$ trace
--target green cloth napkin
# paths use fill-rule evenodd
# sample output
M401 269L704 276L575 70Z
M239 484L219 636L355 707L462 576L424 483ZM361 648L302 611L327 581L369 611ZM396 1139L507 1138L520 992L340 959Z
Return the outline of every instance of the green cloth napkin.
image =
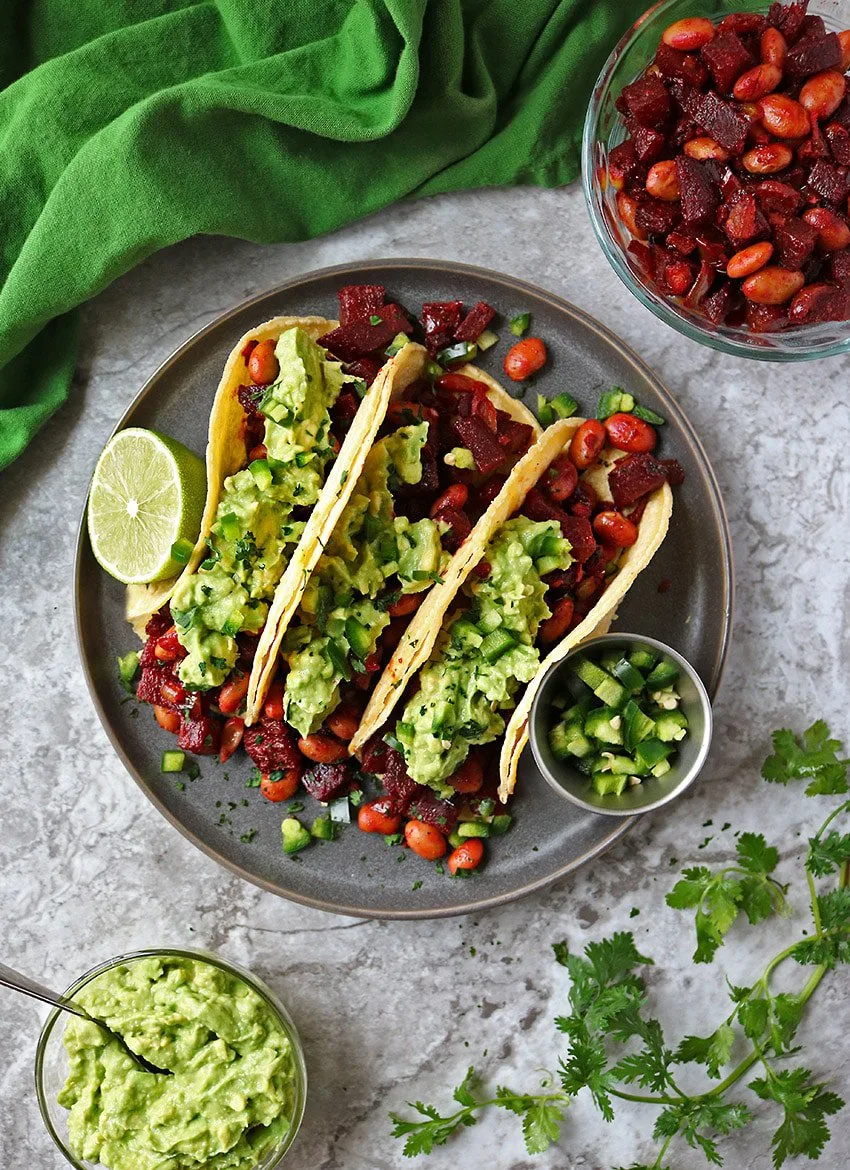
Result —
M77 306L157 249L199 233L218 233L261 242L295 241L323 233L405 197L499 184L562 184L577 176L582 119L596 74L618 37L647 4L640 0L3 0L0 32L0 468L9 464L68 395L76 359Z

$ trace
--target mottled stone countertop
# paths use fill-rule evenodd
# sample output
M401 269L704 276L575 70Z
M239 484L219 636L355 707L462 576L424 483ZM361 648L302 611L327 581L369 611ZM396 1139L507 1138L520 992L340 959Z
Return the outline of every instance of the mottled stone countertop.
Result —
M817 813L798 794L767 788L757 777L771 728L826 717L838 734L850 738L847 698L850 475L847 462L850 358L797 365L760 364L726 357L686 341L639 306L611 273L594 241L578 190L485 191L404 204L316 242L270 248L208 237L169 249L117 282L85 309L79 371L72 399L3 478L0 617L5 646L0 803L0 958L62 986L99 960L142 946L166 942L210 948L257 971L286 999L301 1029L312 1079L305 1123L287 1165L294 1170L384 1170L402 1165L400 1144L390 1138L386 1112L412 1097L448 1102L448 1090L472 1061L488 1081L534 1087L538 1069L557 1064L558 1040L550 1022L565 1001L566 974L551 961L550 942L565 937L574 948L615 929L634 929L639 946L660 964L649 974L658 1013L676 1035L705 1029L724 1015L723 974L740 983L760 953L800 928L805 891L792 889L798 919L741 935L715 969L694 969L682 921L663 901L677 865L730 856L734 829L763 829L795 856ZM355 921L288 904L220 868L167 825L128 777L103 733L84 685L72 627L72 560L79 515L96 454L139 387L174 347L229 306L298 273L338 262L403 255L445 257L488 266L540 284L595 315L640 352L677 396L711 455L731 520L737 571L737 611L732 649L716 708L716 735L708 768L690 796L643 820L616 848L572 878L512 906L468 918L417 923ZM573 1108L558 1149L534 1160L525 1154L515 1117L501 1114L421 1163L441 1170L461 1164L512 1170L585 1167L595 1170L644 1161L652 1148L650 1111L628 1106L610 1127L583 1101ZM27 1000L4 992L0 1024L0 1163L4 1170L59 1170L64 1163L40 1123L32 1086L33 1053L43 1010ZM850 994L845 976L827 978L804 1025L812 1066L850 1096ZM763 1121L727 1149L730 1170L767 1170L769 1129ZM850 1159L850 1119L843 1115L823 1161L837 1167ZM683 1148L672 1161L678 1170L704 1165L700 1156Z

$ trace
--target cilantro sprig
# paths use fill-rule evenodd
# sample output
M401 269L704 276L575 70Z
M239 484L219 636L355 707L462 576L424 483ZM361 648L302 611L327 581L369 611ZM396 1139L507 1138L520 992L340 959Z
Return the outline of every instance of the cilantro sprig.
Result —
M700 1151L710 1166L724 1164L719 1141L750 1124L761 1101L778 1110L778 1124L771 1141L773 1167L777 1170L791 1157L819 1158L830 1136L828 1119L844 1108L844 1101L797 1058L801 1048L797 1036L808 1001L830 969L850 962L850 835L836 823L850 814L850 800L842 801L809 840L804 865L812 924L803 936L774 956L750 986L728 986L731 1011L708 1036L687 1035L675 1045L667 1038L661 1022L650 1014L650 997L642 973L653 961L638 951L631 932L618 932L573 954L565 942L554 944L554 957L569 973L568 1014L556 1017L555 1026L568 1042L554 1077L546 1076L539 1093L523 1094L499 1085L491 1097L482 1093L473 1067L453 1093L458 1110L445 1114L421 1102L412 1103L414 1118L391 1114L394 1137L403 1138L405 1155L428 1154L463 1128L474 1125L489 1107L503 1108L520 1116L528 1153L540 1153L558 1140L569 1104L585 1090L606 1121L614 1121L618 1101L638 1102L657 1109L653 1135L659 1145L655 1161L628 1170L668 1170L668 1151L675 1141ZM706 866L687 868L666 899L670 908L694 912L697 963L710 963L742 914L752 925L788 912L785 887L774 877L780 852L759 833L740 834L734 862L714 870ZM807 796L848 795L848 760L839 758L842 745L819 720L798 737L788 729L774 732L772 753L761 771L767 781L786 785L803 779ZM797 992L773 990L777 969L791 961L810 972ZM678 1081L683 1065L700 1066L710 1084L701 1093L688 1093ZM754 1096L750 1103L736 1096L746 1086ZM823 878L832 883L826 891L817 887Z

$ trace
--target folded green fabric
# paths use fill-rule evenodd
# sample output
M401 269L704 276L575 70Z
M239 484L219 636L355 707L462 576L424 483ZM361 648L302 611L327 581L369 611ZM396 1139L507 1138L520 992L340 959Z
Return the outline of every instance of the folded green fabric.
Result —
M562 184L576 177L583 112L598 70L617 38L646 5L643 0L151 0L4 0L0 25L0 469L13 460L69 393L76 354L76 307L155 250L198 233L218 233L261 242L292 241L315 236L406 196L499 184Z

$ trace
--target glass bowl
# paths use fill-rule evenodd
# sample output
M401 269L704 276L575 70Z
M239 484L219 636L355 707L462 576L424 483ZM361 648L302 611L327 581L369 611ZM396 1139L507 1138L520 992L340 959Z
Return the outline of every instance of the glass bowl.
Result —
M585 119L582 163L584 192L594 230L609 263L632 294L661 320L695 342L738 356L771 361L800 361L840 354L850 350L850 321L793 327L783 332L754 334L744 326L715 325L687 307L678 300L662 296L648 281L626 249L630 238L616 211L616 192L605 180L609 152L626 138L626 128L614 104L624 87L637 78L652 61L665 28L676 20L691 16L707 16L716 21L729 13L743 11L766 13L770 5L762 0L660 0L633 25L613 50L597 81ZM829 31L840 31L848 26L845 0L816 0L810 12L822 16Z
M202 950L175 948L157 948L132 952L106 961L86 972L66 990L65 995L71 999L97 976L110 969L142 959L162 956L195 959L209 964L241 980L259 995L271 1009L292 1045L295 1076L295 1099L290 1128L276 1148L272 1149L253 1170L273 1170L280 1165L299 1132L306 1104L307 1074L303 1051L296 1028L287 1010L271 989L250 972ZM56 1008L49 1015L42 1028L36 1051L35 1076L37 1098L44 1123L54 1142L70 1164L78 1170L103 1170L101 1164L79 1158L68 1146L68 1110L58 1104L57 1098L67 1076L68 1064L63 1042L64 1022L71 1017Z

